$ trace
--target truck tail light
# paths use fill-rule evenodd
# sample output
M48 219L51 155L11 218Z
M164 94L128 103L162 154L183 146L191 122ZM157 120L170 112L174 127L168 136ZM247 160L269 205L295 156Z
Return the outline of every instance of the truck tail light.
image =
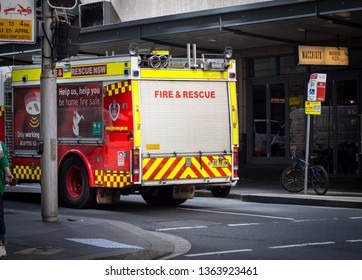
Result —
M139 182L140 178L140 152L138 148L137 148L133 150L133 182Z
M239 155L238 150L239 150L237 146L236 145L233 149L233 176L234 178L238 178L239 161Z

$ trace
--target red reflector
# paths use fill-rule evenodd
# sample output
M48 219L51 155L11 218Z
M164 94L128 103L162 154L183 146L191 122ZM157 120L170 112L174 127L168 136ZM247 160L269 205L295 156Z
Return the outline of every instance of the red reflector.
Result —
M238 147L234 147L233 152L233 167L234 165L233 174L234 177L238 177L238 170L239 158Z
M236 73L229 73L229 78L233 79L236 78Z
M134 174L133 177L133 182L138 182L139 180L139 174Z
M140 156L139 149L134 149L133 152L133 182L138 182L140 178L139 179L140 169Z

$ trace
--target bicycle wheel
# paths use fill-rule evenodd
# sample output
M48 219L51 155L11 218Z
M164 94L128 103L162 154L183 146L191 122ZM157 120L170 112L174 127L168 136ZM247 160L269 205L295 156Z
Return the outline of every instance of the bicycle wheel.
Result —
M329 184L329 178L327 173L323 166L319 165L315 165L317 166L312 166L310 170L311 172L311 179L313 188L318 195L323 195L327 192Z
M304 188L304 172L301 170L297 168L292 167L288 167L282 172L281 177L281 181L283 188L290 192L294 192L294 193L302 191Z

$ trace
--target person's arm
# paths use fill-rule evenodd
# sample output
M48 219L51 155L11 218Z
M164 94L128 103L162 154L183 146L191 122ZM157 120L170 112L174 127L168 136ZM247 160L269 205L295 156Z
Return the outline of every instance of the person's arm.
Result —
M4 167L5 176L10 177L11 177L12 180L13 178L13 176L11 172L9 167Z
M14 179L14 176L13 176L9 167L7 150L5 145L1 142L0 145L0 166L4 167L3 168L5 177L7 177L10 182Z

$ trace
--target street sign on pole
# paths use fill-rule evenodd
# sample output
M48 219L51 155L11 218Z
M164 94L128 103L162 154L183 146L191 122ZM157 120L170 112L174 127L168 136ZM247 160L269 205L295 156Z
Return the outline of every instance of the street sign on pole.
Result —
M35 28L36 21L35 0L21 0L15 1L7 0L3 0L0 4L0 42L21 43L35 43L36 39Z
M305 113L307 116L306 140L305 155L305 163L304 194L307 194L308 175L309 167L309 155L310 135L310 131L311 127L310 122L311 115L321 115L321 102L324 102L325 98L326 85L326 81L327 75L325 74L320 74L314 73L310 75L310 79L308 83L308 87L307 100L305 103Z
M324 74L313 73L312 75L311 73L310 79L308 85L308 93L307 100L310 101L318 101L323 102L325 101L326 81L327 76L328 75Z
M305 104L305 114L310 115L320 115L321 113L321 102L319 101L306 101Z

